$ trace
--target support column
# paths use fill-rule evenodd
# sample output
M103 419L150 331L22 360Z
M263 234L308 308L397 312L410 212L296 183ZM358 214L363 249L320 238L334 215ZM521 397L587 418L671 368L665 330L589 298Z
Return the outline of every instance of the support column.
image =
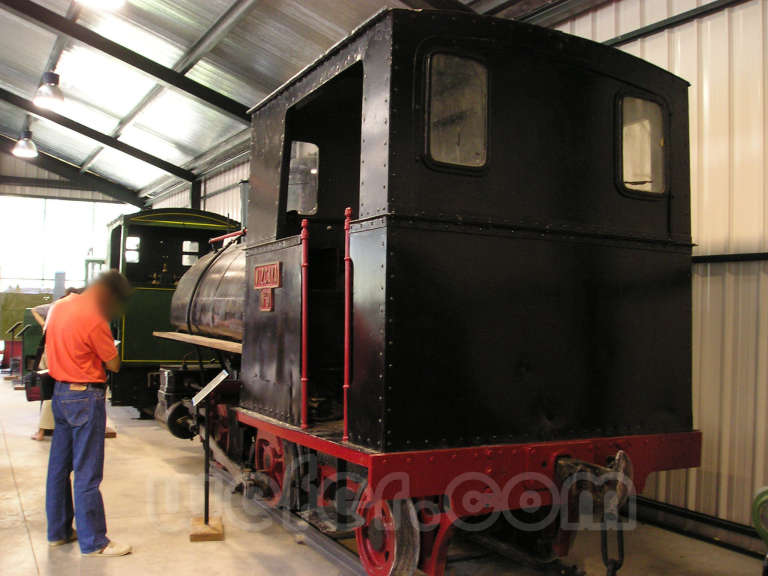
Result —
M189 201L190 208L200 210L201 208L201 196L202 182L200 179L196 179L191 183L190 190L190 203Z

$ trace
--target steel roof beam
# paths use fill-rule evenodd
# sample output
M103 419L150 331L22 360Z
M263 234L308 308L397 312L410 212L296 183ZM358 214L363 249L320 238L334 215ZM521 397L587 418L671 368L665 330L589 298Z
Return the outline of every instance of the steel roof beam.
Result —
M552 27L558 24L595 8L607 2L609 0L563 0L559 1L541 2L542 6L538 8L517 16L513 14L505 14L505 16L515 18L530 23L545 27Z
M498 14L506 18L518 20L542 26L550 27L607 2L609 0L473 0L468 4L479 13L487 15L494 15Z
M185 53L175 64L173 69L179 73L186 74L222 40L226 37L229 33L248 13L260 0L235 0L231 6L221 15Z
M218 110L230 117L246 123L251 121L247 113L248 107L177 72L98 34L97 33L29 0L0 0L0 5L18 16L43 27L55 33L61 33L126 63L157 79L164 84L175 88Z
M603 43L609 46L619 46L660 32L698 19L731 7L744 3L749 0L715 0L678 14L608 40Z
M80 173L78 167L48 154L39 151L38 157L23 160L47 171L68 179L74 185L79 188L96 191L123 202L143 208L145 203L136 192L124 186L92 173ZM0 153L11 154L17 141L0 133Z
M181 74L186 74L226 36L255 5L260 0L235 0L228 10L223 13L180 58L174 65L172 70ZM123 130L153 101L162 93L165 85L157 84L121 119L111 133L112 137L119 137ZM81 166L82 171L88 170L103 149L98 147L90 153Z
M0 174L0 185L11 185L38 188L51 189L98 191L92 184L83 184L79 185L68 180L61 180L46 178L42 178L6 175Z
M119 140L50 110L38 108L33 102L0 87L0 99L25 110L34 116L42 117L62 126L147 163L185 180L192 181L196 178L194 173L134 147Z
M43 72L54 71L57 66L62 54L66 48L69 42L69 38L63 34L58 34L48 58ZM78 20L81 12L81 7L75 0L71 0L70 5L65 16L65 18L74 23Z
M96 199L92 198L83 198L75 196L66 195L66 193L59 195L54 195L46 194L43 192L33 192L15 193L11 191L5 190L0 186L0 196L13 197L34 198L48 200L58 200L82 202L120 204L123 202L110 198L100 193L101 197ZM2 178L0 175L0 185L3 185Z
M401 0L403 4L415 9L429 9L450 10L468 12L475 12L471 7L458 0Z

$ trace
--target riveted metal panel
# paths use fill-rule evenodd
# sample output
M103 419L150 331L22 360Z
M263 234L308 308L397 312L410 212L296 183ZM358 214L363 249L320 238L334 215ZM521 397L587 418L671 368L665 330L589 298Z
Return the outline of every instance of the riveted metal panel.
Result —
M301 247L297 236L247 250L245 276L247 314L244 332L242 374L244 386L241 396L241 403L244 407L283 421L298 425L300 414L300 382L301 336ZM273 289L273 310L265 311L260 309L259 299L261 290L254 288L255 267L279 262L281 281L279 287Z
M386 422L391 410L387 408L387 368L388 356L386 310L387 270L387 230L381 218L354 226L350 241L351 258L354 264L353 297L353 322L352 331L354 339L352 366L352 378L349 396L350 438L352 442L381 450L385 449ZM389 391L396 385L390 381Z
M633 239L618 241L596 236L582 238L468 226L399 222L389 223L387 314L387 449L396 450L617 435L689 431L691 427L690 247L654 245ZM425 406L440 419L423 418ZM663 330L657 318L665 318Z
M248 223L251 230L247 244L251 246L277 238L285 216L281 204L280 189L282 180L285 176L282 163L286 134L286 115L292 107L333 79L363 63L363 86L361 156L366 158L369 151L364 147L373 145L377 151L371 154L378 164L360 162L360 198L369 208L368 191L380 202L386 202L388 175L388 85L377 88L381 78L389 70L391 23L391 15L384 15L371 20L344 41L330 49L321 59L260 103L252 112L252 152Z

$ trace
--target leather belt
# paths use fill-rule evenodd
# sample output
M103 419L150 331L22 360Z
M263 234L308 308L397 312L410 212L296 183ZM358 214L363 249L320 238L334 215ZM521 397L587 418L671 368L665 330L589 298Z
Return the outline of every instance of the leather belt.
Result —
M84 390L88 388L100 389L104 390L106 387L106 383L96 382L90 382L92 383L84 382L62 382L62 384L66 384L71 390Z

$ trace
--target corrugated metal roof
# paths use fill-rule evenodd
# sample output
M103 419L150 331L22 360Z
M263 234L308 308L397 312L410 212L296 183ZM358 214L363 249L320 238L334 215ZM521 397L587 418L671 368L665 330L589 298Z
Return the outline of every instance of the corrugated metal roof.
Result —
M55 41L56 36L50 32L4 11L0 20L0 85L30 99L37 88L44 67Z
M158 168L116 150L105 148L99 155L90 169L96 173L136 189L146 186L157 179L162 178L166 173Z
M16 137L23 128L24 117L18 113L18 109L0 100L0 133L4 133Z
M120 140L174 164L182 165L243 130L245 125L175 89L165 87L128 122L120 122L155 89L157 79L80 42L66 40L57 67L66 101L62 114L93 129L118 136ZM187 76L249 107L253 105L308 64L383 6L381 0L265 0L255 3L190 70ZM128 0L120 11L110 12L81 6L76 18L77 23L152 60L172 69L238 0ZM32 121L33 137L43 150L79 165L94 158L88 169L130 187L143 187L168 177L168 173L45 120ZM0 9L0 87L31 100L57 38L54 33ZM25 111L0 102L0 132L15 138L24 125ZM70 0L37 0L41 5L64 16L72 13ZM400 2L388 2L392 6L401 6Z
M320 0L310 3L293 0L265 0L257 5L240 24L191 71L190 76L211 87L217 86L219 69L231 83L223 85L222 90L231 90L231 95L250 105L256 104L261 98L285 82L360 24L381 9L383 3L378 0Z
M62 54L56 70L60 75L60 85L65 97L71 97L92 103L102 109L110 112L117 117L121 117L129 112L138 102L156 83L152 78L136 69L92 48L79 44L75 44ZM38 77L44 72L41 67Z
M168 66L174 63L182 51L192 45L231 4L233 0L130 0L118 13L89 10L84 10L78 22L115 41ZM141 39L143 35L153 36L168 45L158 51L158 47L144 44Z
M171 135L174 140L195 151L195 155L199 155L218 143L243 129L243 123L235 121L200 103L173 90L165 90L137 116L135 124L150 128L158 133Z
M83 162L93 147L93 141L78 133L44 119L32 119L31 127L33 138L39 149L69 162L76 164Z
M70 4L70 0L45 0L41 2L47 8L63 16L65 16L68 10Z

